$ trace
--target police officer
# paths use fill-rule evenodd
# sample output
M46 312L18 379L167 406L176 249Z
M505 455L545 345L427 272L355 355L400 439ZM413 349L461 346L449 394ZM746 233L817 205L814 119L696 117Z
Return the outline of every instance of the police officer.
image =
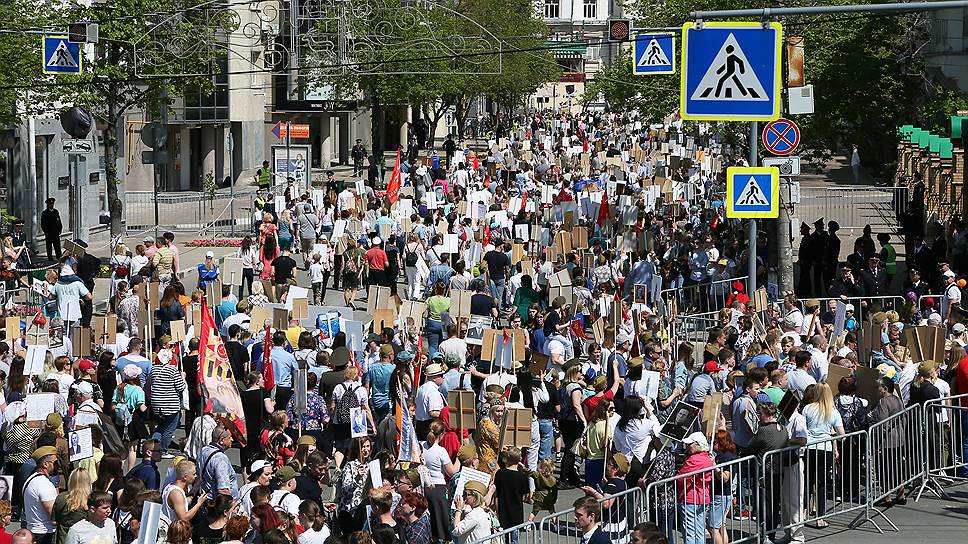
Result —
M263 161L262 167L258 169L256 176L257 184L258 182L259 189L269 190L271 186L272 173L271 173L269 161Z

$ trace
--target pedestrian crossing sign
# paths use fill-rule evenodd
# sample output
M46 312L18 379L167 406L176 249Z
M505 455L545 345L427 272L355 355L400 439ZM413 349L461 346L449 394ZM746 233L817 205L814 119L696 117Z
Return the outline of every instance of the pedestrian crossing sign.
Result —
M43 36L42 70L44 74L81 74L82 56L81 43L71 43L66 35L58 35L56 36Z
M632 62L633 74L639 75L671 74L675 72L675 38L673 34L637 34L635 37Z
M775 167L731 167L727 169L726 208L726 217L731 218L777 218L779 214L779 170Z
M736 22L704 22L701 27L689 21L683 25L680 108L681 118L688 120L766 121L778 119L780 115L781 61L782 27L780 23Z

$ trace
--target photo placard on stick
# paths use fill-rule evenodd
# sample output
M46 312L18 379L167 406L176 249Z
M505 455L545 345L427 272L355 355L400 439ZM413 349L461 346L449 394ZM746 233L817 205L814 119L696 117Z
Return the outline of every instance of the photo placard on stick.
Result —
M265 307L256 305L252 307L250 314L250 327L253 332L264 329L266 320L272 320L272 309ZM196 331L197 329L198 325L196 325Z
M502 423L502 431L501 450L506 446L529 447L531 443L531 430L532 410L525 408L508 408L505 413L505 417Z
M491 361L495 367L508 369L512 367L513 362L524 360L527 341L527 332L523 329L485 329L482 341L481 359L485 361Z
M452 318L470 318L470 304L473 293L471 291L455 289L451 291L451 301L450 314Z
M186 325L184 320L176 320L170 322L170 334L173 342L181 342L185 340L186 336Z
M390 287L370 285L368 290L367 305L367 312L373 314L378 310L396 309L392 305Z
M237 257L226 257L223 262L222 269L222 277L228 285L238 286L242 285L242 272L243 270L242 259Z
M85 327L79 327L74 330L72 338L72 353L77 356L82 357L90 357L92 354L92 329Z
M117 316L112 313L107 315L98 315L92 317L92 326L95 343L101 345L115 344L117 341Z
M395 310L387 309L378 309L373 312L373 332L374 332L379 334L383 329L388 327L393 328L397 315Z
M272 308L272 327L276 329L283 330L288 328L288 311L284 308Z
M93 442L92 437L92 431L90 427L85 427L68 433L68 439L69 461L74 462L89 458L94 456Z
M426 311L426 303L408 300L404 300L401 304L400 309L400 314L401 324L406 323L407 318L411 318L418 330L422 330L424 325L424 314Z
M691 431L696 418L699 416L700 408L679 400L672 411L669 418L660 430L660 435L679 441L683 440Z

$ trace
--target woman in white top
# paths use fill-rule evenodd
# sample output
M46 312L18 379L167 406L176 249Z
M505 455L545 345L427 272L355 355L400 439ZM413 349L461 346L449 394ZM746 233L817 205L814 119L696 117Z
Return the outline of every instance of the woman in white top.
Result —
M127 247L123 244L119 243L115 248L114 254L111 259L109 265L112 271L112 279L110 292L110 296L114 296L117 291L117 284L122 281L128 281L131 273L131 264L132 258L128 256L128 252Z
M447 430L441 420L435 418L430 425L430 430L427 435L427 440L421 444L423 451L423 464L428 470L433 487L426 489L425 493L428 503L428 510L430 514L431 531L433 539L447 540L450 534L449 525L449 505L447 499L447 479L454 475L458 469L451 460L447 450L440 445L439 441Z
M631 461L636 459L641 463L645 463L649 448L652 443L652 437L656 436L660 424L643 398L637 397L626 397L622 407L619 421L615 428L612 442L615 449L624 455Z
M488 493L487 489L483 483L476 481L468 481L465 485L462 496L454 498L455 513L453 521L454 535L458 537L458 544L465 544L482 540L491 535L492 529L492 515L484 506L487 502L486 497Z
M313 500L304 500L299 507L299 521L304 530L298 537L298 544L324 544L331 534L329 527L325 524L325 518L319 504Z
M845 435L842 417L835 407L831 390L828 384L822 383L816 385L811 398L811 393L805 391L802 413L806 421L808 440L807 454L809 461L806 466L810 468L807 475L808 489L816 486L816 516L820 517L826 515L826 491L832 477L834 462L839 456L838 444L828 439L834 436L841 436ZM817 522L816 527L823 528L829 525L822 519Z
M197 470L194 462L184 458L174 466L176 481L168 485L164 489L162 495L162 513L173 521L178 520L191 521L205 502L205 496L197 497L194 505L189 509L188 504L187 492L195 481L197 476Z
M425 258L423 245L416 233L412 232L408 236L407 244L404 246L403 257L404 268L407 281L407 298L411 300L418 300L421 294L420 286L421 282L417 279L419 260Z
M245 236L238 251L236 256L241 259L242 269L242 277L239 286L239 299L243 299L243 292L247 282L249 291L252 295L252 286L254 279L254 271L256 262L258 262L258 252L254 245L251 236Z

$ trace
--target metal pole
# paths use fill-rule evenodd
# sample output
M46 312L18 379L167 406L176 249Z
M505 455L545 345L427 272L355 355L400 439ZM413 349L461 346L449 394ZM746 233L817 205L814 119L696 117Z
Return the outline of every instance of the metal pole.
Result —
M230 217L231 223L230 230L230 234L234 236L235 234L236 221L235 212L235 191L234 186L235 182L234 161L234 140L231 127L229 123L229 130L228 139L230 155Z
M156 156L153 167L154 169L154 203L155 237L157 238L159 234L160 218L158 193L162 178L162 169L167 167L167 160L159 164L158 155L164 156L167 149L166 141L167 139L167 133L162 139L163 144L154 148ZM163 131L167 132L168 128L168 98L167 79L163 85L160 96L161 120L161 127Z
M73 200L71 204L73 211L72 215L71 228L73 232L73 236L75 240L82 240L81 231L82 220L81 219L82 206L81 189L82 185L79 174L79 156L72 153L69 157L69 168L71 175L71 182L73 186Z
M748 269L749 283L747 292L752 295L757 289L756 281L757 259L757 228L756 219L749 219L749 234L748 232L749 244ZM753 167L757 166L758 122L754 121L750 123L749 146L749 166Z
M292 170L290 154L291 140L291 122L287 120L286 124L286 183L288 186L288 179L291 175ZM278 209L276 213L281 213Z
M900 3L882 4L852 5L811 6L805 7L748 9L731 10L695 11L690 13L690 18L698 20L709 19L720 19L737 17L760 18L766 18L796 15L814 15L844 13L890 13L924 11L933 11L947 9L957 9L968 8L968 0L951 0L949 1Z

